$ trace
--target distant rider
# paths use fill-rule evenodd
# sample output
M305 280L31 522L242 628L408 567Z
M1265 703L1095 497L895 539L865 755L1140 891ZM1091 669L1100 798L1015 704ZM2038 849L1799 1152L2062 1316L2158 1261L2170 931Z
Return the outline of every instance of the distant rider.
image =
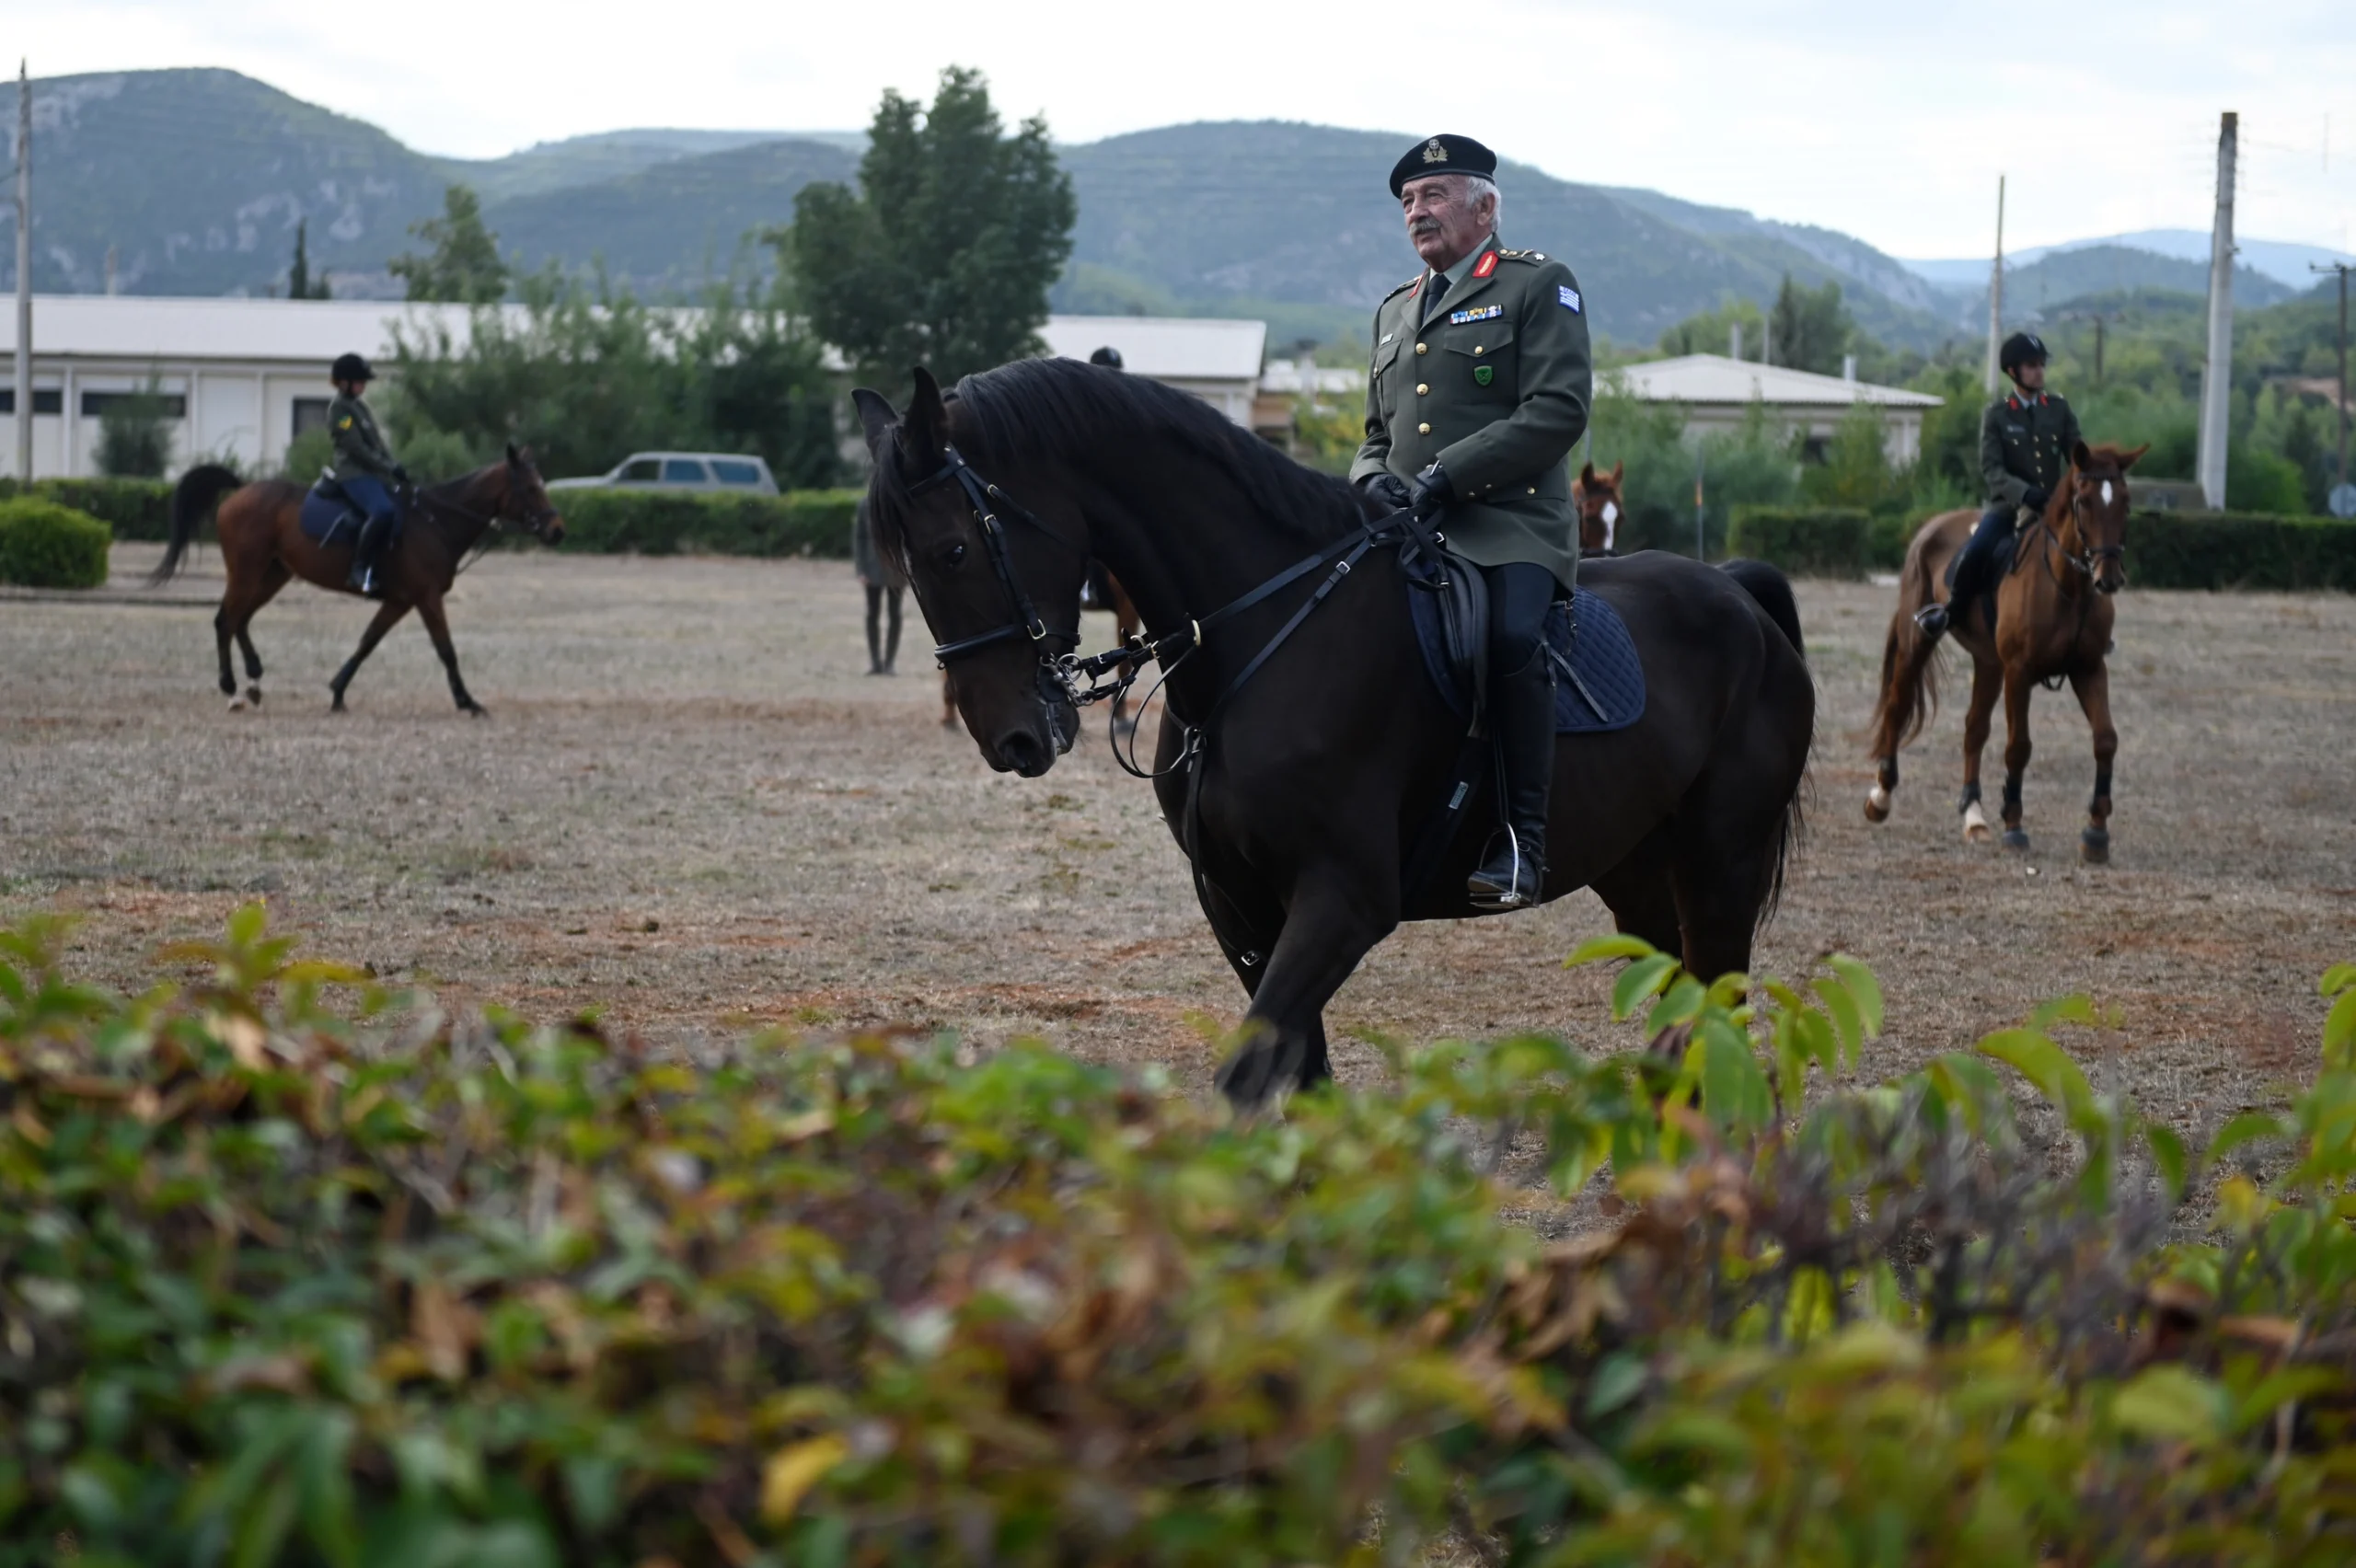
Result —
M365 521L353 553L347 585L370 597L381 597L385 590L380 569L384 553L397 528L398 513L394 488L410 486L410 474L394 457L364 398L374 372L361 354L346 352L334 361L329 375L338 393L329 410L329 425L335 454L333 478L346 496L365 513Z
M1418 515L1444 526L1449 548L1484 571L1490 611L1486 726L1499 740L1508 831L1467 882L1470 899L1486 909L1533 905L1542 895L1549 801L1555 760L1554 682L1542 629L1552 602L1569 594L1576 569L1577 528L1566 458L1587 426L1592 390L1589 336L1577 282L1560 259L1501 246L1496 154L1469 137L1438 135L1412 147L1392 169L1389 184L1425 269L1382 301L1375 320L1365 435L1349 477L1385 507L1415 506Z
M2036 335L2023 331L2011 336L2000 350L2000 366L2015 383L2013 392L1986 408L1981 423L1980 455L1987 507L1958 560L1948 604L1931 603L1917 613L1917 623L1934 642L1952 626L1966 626L1981 594L1992 593L2004 574L2002 548L2013 538L2020 510L2041 515L2065 474L2081 433L2076 416L2061 396L2045 391L2047 348Z
M895 673L896 654L903 630L903 596L907 586L895 562L886 559L876 544L869 500L862 494L854 510L852 542L854 571L863 586L866 600L865 632L871 661L868 675L890 676ZM880 623L888 600L888 640L884 640Z

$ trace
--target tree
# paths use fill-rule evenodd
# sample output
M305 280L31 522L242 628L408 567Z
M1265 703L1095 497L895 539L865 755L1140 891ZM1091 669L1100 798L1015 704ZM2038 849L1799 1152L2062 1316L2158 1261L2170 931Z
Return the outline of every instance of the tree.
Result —
M1754 302L1728 297L1717 308L1691 317L1666 330L1657 342L1661 354L1674 356L1702 353L1727 355L1732 346L1732 328L1740 326L1743 336L1741 359L1756 360L1761 352L1763 313Z
M1828 281L1821 288L1811 290L1797 284L1785 273L1769 318L1775 363L1821 374L1838 374L1854 333L1853 322L1842 305L1839 283Z
M314 280L308 263L306 239L306 220L298 219L294 249L288 274L288 298L296 300L308 299L325 300L330 297L329 282L324 271Z
M402 254L387 264L388 272L405 281L408 300L487 305L497 303L507 292L511 271L498 253L496 236L483 225L479 195L462 183L445 188L444 216L413 224L409 231L432 247L427 256Z
M812 184L797 194L793 227L770 236L819 336L838 347L865 375L896 387L919 363L944 381L1039 352L1037 332L1048 315L1047 294L1068 257L1077 209L1068 177L1057 167L1045 121L1035 116L1005 135L980 72L953 66L944 71L930 110L887 88L873 121L858 191L833 182Z
M167 473L171 453L171 419L168 407L153 379L144 390L110 399L101 409L99 435L95 455L100 474L112 478L161 478Z

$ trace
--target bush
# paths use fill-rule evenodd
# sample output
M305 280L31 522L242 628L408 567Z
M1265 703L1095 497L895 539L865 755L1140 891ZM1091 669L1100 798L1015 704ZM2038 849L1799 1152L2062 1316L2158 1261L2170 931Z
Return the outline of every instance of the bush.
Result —
M0 582L40 588L83 589L102 586L108 579L110 535L104 524L80 512L40 498L19 498L0 502Z
M103 478L51 478L35 481L29 494L85 513L107 525L115 540L163 541L169 537L172 484L162 479ZM12 479L0 479L0 501L23 493L23 487Z
M789 492L776 497L755 494L673 493L617 488L557 490L550 497L566 522L566 548L660 555L692 553L773 557L798 556L849 558L852 514L861 491L847 490Z
M2127 533L2130 581L2140 586L2160 588L2312 590L2322 589L2356 590L2356 521L2322 517L2242 514L2231 513L2157 512L2133 513Z
M1592 943L1573 960L1623 959L1614 1016L1691 1031L1681 1055L1596 1058L1545 1038L1394 1055L1395 1087L1298 1097L1284 1118L1238 1119L1138 1078L1022 1045L966 1066L950 1040L750 1041L691 1068L614 1046L587 1023L539 1031L501 1013L468 1024L373 989L360 973L294 962L252 906L219 943L167 951L210 977L126 1001L70 982L53 922L0 938L0 1565L49 1561L64 1540L86 1562L671 1563L1404 1563L1445 1530L1507 1562L2344 1562L2356 1535L2344 1471L2356 1366L2356 1247L2340 1193L2356 1166L2356 965L2333 970L2320 1075L2286 1110L2240 1115L2202 1152L2090 1086L2052 1036L2096 1021L2077 998L1878 1089L1842 1089L1881 1018L1871 975L1839 958L1807 987L1703 986L1626 938ZM1617 1225L1552 1242L1508 1218L1597 1186ZM2000 1065L2052 1108L2073 1156L2020 1133ZM1536 1148L1539 1193L1493 1179L1496 1152Z
M1731 555L1766 560L1791 573L1831 577L1862 578L1868 562L1873 521L1864 509L1839 507L1799 509L1740 506L1734 513L1727 546Z
M100 473L110 478L162 478L170 462L174 425L162 397L151 389L114 400L106 407L100 418L100 432L94 456Z

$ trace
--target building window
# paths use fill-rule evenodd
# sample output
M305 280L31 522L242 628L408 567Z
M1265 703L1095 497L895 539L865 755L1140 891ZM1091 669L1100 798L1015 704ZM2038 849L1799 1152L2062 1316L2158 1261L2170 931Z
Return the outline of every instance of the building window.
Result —
M63 409L63 389L36 387L33 394L34 414L39 415L53 415L61 413ZM0 388L0 414L13 415L16 410L16 394L13 387Z
M179 393L161 393L85 391L80 396L80 411L83 418L101 418L114 407L142 398L150 398L164 417L172 420L184 420L187 415L187 397ZM36 412L49 411L40 406L41 394L36 389Z
M315 431L325 431L328 426L330 399L318 398L296 398L292 402L292 436L298 437Z

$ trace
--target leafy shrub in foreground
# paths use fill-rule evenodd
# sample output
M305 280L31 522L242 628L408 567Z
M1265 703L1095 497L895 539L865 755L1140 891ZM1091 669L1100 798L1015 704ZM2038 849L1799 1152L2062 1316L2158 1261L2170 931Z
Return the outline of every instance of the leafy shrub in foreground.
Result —
M169 537L172 482L159 479L93 478L38 479L30 488L29 494L84 513L107 525L115 540L163 541ZM0 501L28 493L27 489L12 478L0 478Z
M0 1562L49 1561L67 1539L85 1563L1404 1562L1443 1531L1495 1560L1533 1563L2345 1562L2356 1525L2345 1436L2356 1332L2356 1244L2343 1210L2356 1159L2356 968L2335 969L2322 1074L2285 1113L2242 1117L2200 1152L2092 1090L2050 1034L2093 1018L2074 1000L1896 1082L1842 1089L1880 1020L1872 976L1842 959L1805 987L1700 982L1619 938L1573 957L1625 959L1613 1007L1680 1048L1597 1060L1548 1038L1395 1054L1392 1090L1297 1098L1283 1119L1237 1120L1138 1078L1022 1047L966 1066L945 1039L750 1040L698 1071L570 1029L400 1011L351 971L296 963L248 908L218 945L167 954L211 975L124 1001L64 978L56 928L36 924L0 940ZM2053 1105L2071 1147L2045 1147L2013 1111L1997 1063ZM2189 1193L2214 1205L2211 1242L2170 1244ZM1542 1235L1595 1196L1617 1223L1550 1241ZM2226 1163L2258 1149L2288 1169L2265 1188Z
M110 536L104 525L81 513L42 499L22 498L0 502L0 582L40 588L90 588L103 585L108 579Z

